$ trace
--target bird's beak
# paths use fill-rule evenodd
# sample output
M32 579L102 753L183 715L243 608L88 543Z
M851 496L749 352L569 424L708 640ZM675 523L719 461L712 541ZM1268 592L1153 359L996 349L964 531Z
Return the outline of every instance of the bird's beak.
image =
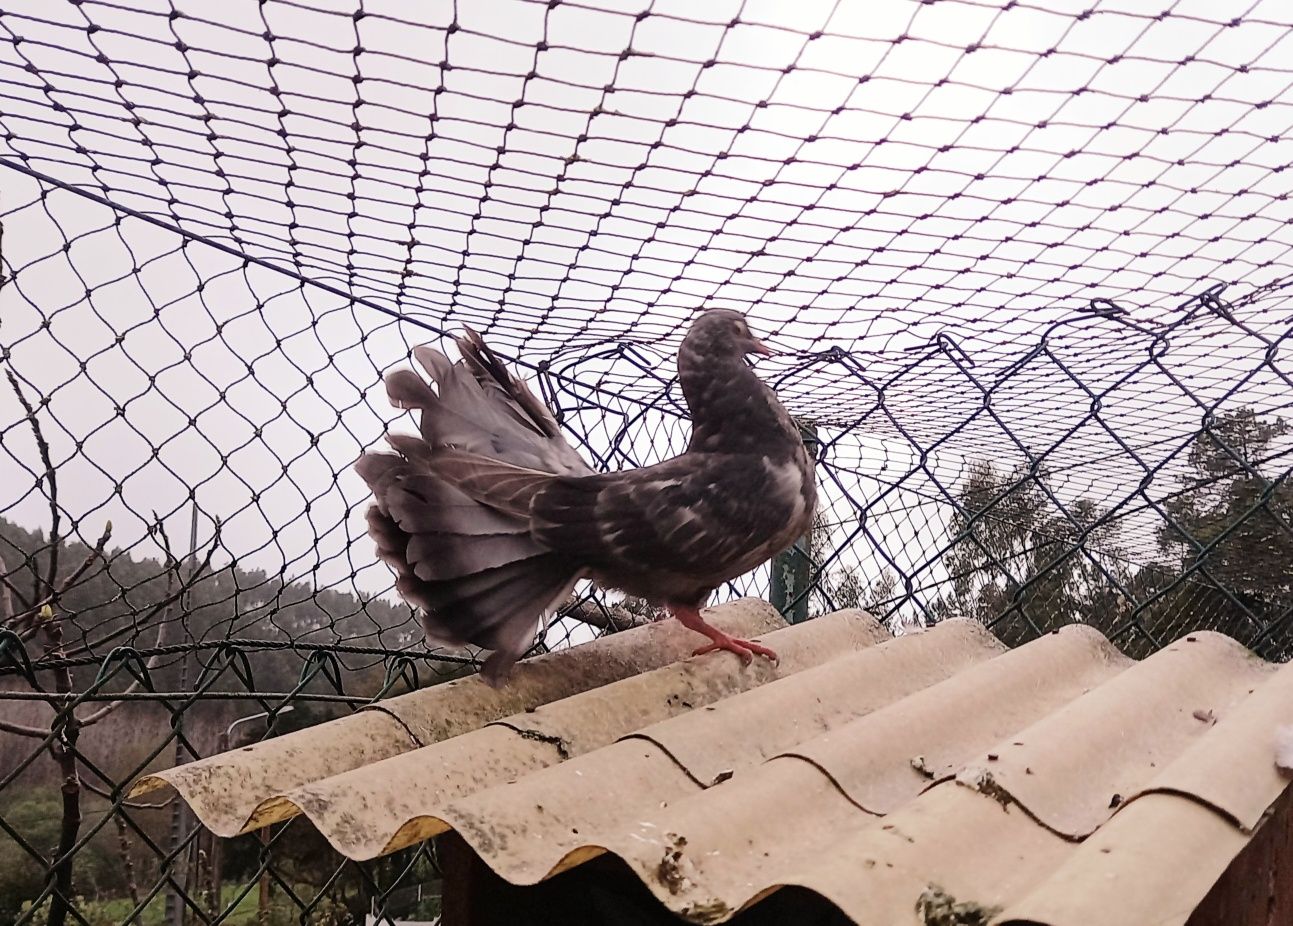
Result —
M775 356L775 352L761 341L755 338L751 338L752 344L748 352L760 355L760 356L769 357Z

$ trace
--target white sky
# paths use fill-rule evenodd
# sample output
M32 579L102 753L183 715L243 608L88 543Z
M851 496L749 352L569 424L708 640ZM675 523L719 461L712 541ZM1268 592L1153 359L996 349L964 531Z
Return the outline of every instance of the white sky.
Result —
M579 426L603 449L641 401L658 396L687 315L699 305L740 307L787 357L759 365L798 414L860 430L834 450L842 481L866 507L871 538L849 552L873 576L885 554L916 569L941 533L940 487L953 489L967 454L1011 465L1045 453L1057 493L1129 504L1148 469L1154 498L1173 490L1186 440L1208 406L1281 408L1289 401L1287 347L1266 348L1289 327L1278 290L1240 308L1253 334L1204 313L1163 341L1186 296L1221 281L1239 298L1290 274L1293 12L1286 2L897 2L366 2L357 21L353 2L84 3L12 0L0 14L0 156L446 331L471 322L507 352L566 371ZM225 548L251 566L383 589L361 522L366 490L348 466L393 417L378 378L433 333L132 218L117 224L111 210L0 165L5 264L17 279L0 293L0 337L25 384L50 398L46 427L60 465L61 503L92 538L111 516L119 544L137 540L149 511L180 512L193 485L202 511L226 519ZM31 494L34 449L8 393L0 395L0 513L33 527L44 524L44 500ZM686 432L651 414L628 424L628 446L639 463L680 450ZM1080 313L1095 296L1119 300L1142 330ZM1057 322L1045 354L1001 378ZM595 355L624 341L637 343L639 363ZM855 353L855 366L810 356L834 346ZM1138 547L1152 553L1152 515L1138 519ZM929 345L943 331L974 363ZM1077 379L1102 396L1098 419Z

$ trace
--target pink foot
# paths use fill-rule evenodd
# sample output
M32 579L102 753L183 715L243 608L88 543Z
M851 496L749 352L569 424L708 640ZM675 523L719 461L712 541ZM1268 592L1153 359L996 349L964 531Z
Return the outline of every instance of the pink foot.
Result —
M754 653L777 663L780 659L774 651L756 642L729 636L720 632L721 636L714 638L712 642L695 650L692 655L701 655L718 650L724 650L732 652L739 656L744 664L749 665L752 661Z
M733 637L710 625L700 616L699 610L693 607L671 606L670 609L683 625L708 637L712 642L696 649L692 655L700 655L718 650L725 650L736 654L744 664L750 665L755 654L765 657L775 663L779 661L777 654L771 649L756 642Z

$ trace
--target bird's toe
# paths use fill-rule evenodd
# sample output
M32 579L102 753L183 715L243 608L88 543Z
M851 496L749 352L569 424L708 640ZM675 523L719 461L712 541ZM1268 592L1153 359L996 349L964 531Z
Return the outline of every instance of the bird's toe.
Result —
M769 659L775 664L779 664L779 659L774 651L760 644L751 641L724 636L696 649L693 653L694 657L719 650L724 650L733 653L739 657L744 665L751 665L755 653Z

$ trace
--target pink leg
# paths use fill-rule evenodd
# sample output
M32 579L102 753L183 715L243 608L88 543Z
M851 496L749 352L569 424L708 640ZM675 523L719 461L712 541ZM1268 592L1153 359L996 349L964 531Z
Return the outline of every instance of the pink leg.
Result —
M751 663L754 653L776 662L779 658L774 651L756 642L733 637L705 622L697 608L670 604L669 610L684 626L708 637L712 642L695 650L693 655L699 655L717 650L726 650L734 653L747 665Z

